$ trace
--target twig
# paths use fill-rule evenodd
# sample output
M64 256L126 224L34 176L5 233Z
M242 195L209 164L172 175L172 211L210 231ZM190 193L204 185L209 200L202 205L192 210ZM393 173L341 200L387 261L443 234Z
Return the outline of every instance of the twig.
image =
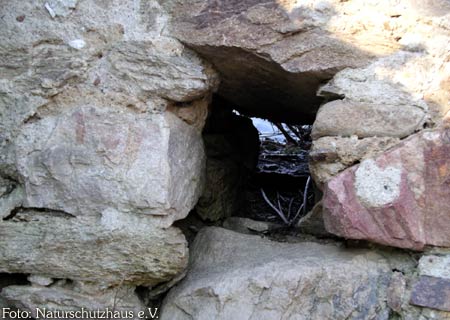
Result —
M288 219L289 219L291 215L291 211L292 205L294 201L295 198L293 196L292 199L290 201L288 209Z
M290 134L286 131L281 123L274 123L275 125L281 132L285 137L287 141L296 145L298 145L298 142L293 138L292 138Z
M282 212L283 211L281 206L280 199L280 195L278 191L277 193L277 197L278 209Z
M288 221L283 213L283 212L276 208L268 198L265 193L263 189L261 187L261 192L264 199L269 206L278 214L285 224L289 225L289 221Z
M292 224L295 220L296 220L302 209L303 207L304 209L304 203L302 203L302 204L297 211L294 217L291 221Z
M303 194L303 211L304 215L306 214L307 206L307 200L308 190L311 178L309 175L306 183L305 190Z
M304 140L302 138L302 137L298 131L291 125L287 124L287 126L294 134L299 140L300 141Z

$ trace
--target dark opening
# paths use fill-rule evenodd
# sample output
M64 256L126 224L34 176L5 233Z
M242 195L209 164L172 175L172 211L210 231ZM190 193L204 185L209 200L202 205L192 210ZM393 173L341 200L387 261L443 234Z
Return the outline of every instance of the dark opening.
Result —
M252 122L258 131L260 140L260 149L256 169L251 175L246 188L246 202L245 215L253 219L280 223L290 226L295 225L300 218L307 213L314 204L314 198L312 182L309 177L308 156L311 145L311 125L305 124L295 124L275 123L263 119L253 118Z
M255 220L273 222L286 226L294 226L301 216L308 212L314 204L313 183L309 178L308 155L311 144L310 133L312 124L305 122L280 123L270 119L249 118L235 110L241 110L237 105L216 95L203 134L207 156L207 179L205 191L196 208L197 214L205 221L219 221L231 216L245 217Z

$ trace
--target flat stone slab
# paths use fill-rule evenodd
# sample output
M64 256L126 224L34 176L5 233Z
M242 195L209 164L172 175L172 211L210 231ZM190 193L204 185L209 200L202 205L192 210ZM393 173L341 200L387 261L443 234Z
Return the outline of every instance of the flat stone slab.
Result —
M411 304L419 306L424 307L432 308L444 311L450 311L450 279L446 279L427 276L421 276L418 282L414 285L410 301Z

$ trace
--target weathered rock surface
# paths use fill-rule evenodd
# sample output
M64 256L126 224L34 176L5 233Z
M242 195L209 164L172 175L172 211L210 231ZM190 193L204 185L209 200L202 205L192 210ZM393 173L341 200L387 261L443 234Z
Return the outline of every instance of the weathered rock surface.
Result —
M187 243L182 233L171 225L175 220L184 218L193 207L201 194L204 177L205 158L201 133L207 115L209 102L218 80L211 66L173 37L161 35L169 18L157 1L110 1L58 0L22 2L6 0L0 7L2 26L0 32L0 163L0 217L6 220L0 222L0 268L2 272L30 274L36 285L38 277L87 281L100 288L123 285L133 288L139 285L149 286L178 280L187 264ZM67 302L66 308L87 306L91 297L94 305L98 300L95 293L86 292L80 297L54 287L43 290L25 287L8 291L19 306L31 308L40 304L58 306ZM98 306L107 306L103 300Z
M323 96L340 97L345 97L344 101L347 105L346 110L350 115L358 115L371 127L376 126L371 117L367 119L356 110L349 109L352 105L357 109L363 106L367 108L372 105L377 107L369 109L373 116L381 116L375 114L374 110L381 110L387 118L379 120L387 125L387 136L392 136L392 131L397 119L392 118L393 113L406 117L403 125L405 129L410 125L409 131L420 122L421 109L426 114L425 121L440 122L448 109L446 97L448 98L444 83L448 77L448 71L445 66L449 58L448 47L448 39L450 39L450 33L442 24L441 19L431 20L409 13L403 15L407 20L402 28L406 33L402 35L402 40L414 42L415 48L408 48L405 44L402 50L388 56L380 58L364 68L346 69L340 72L329 82L320 89L318 94ZM433 39L429 34L430 24L438 36ZM350 122L355 125L365 125L361 123ZM397 134L402 134L401 130L397 129ZM408 122L408 110L411 114ZM416 25L408 25L413 23L414 18ZM360 121L356 117L354 121ZM346 117L341 115L342 120Z
M339 248L333 245L322 245L308 242L295 244L279 243L218 228L206 228L199 233L192 248L189 272L186 278L168 294L164 302L161 319L337 319L388 319L389 311L386 302L386 292L394 264L398 268L408 264L401 255L389 260L376 253L365 250L355 250Z
M435 309L434 307L439 305L439 301L446 301L444 296L442 294L442 290L433 290L433 289L426 291L416 290L415 286L424 280L423 278L417 279L410 274L398 271L394 271L391 278L387 294L387 302L390 308L393 310L392 319L418 320L448 320L450 313L445 311ZM415 306L412 300L419 295L422 300L422 306ZM426 307L427 304L430 308Z
M351 41L355 46L373 53L377 51L376 44L384 44L391 46L388 39L393 39L397 46L393 51L379 54L366 65L355 68L347 68L338 72L330 81L318 90L318 95L324 97L327 101L339 99L325 104L320 108L313 129L314 144L323 137L335 139L337 144L344 144L348 136L355 135L364 140L363 144L370 150L384 151L391 147L392 143L382 145L380 140L395 137L403 138L423 129L440 123L450 108L448 84L449 70L449 56L448 44L450 40L448 1L424 1L403 0L395 2L374 1L369 4L356 1L343 1L343 5L354 23L346 29L337 29L336 36ZM320 161L312 159L311 164L313 174L320 188L328 179L354 164L338 157L334 160ZM355 147L347 146L349 154L356 152L352 157L357 161L361 160ZM332 24L342 25L345 18L337 15L332 18ZM373 49L367 46L370 41L375 45ZM348 32L355 32L350 37Z
M152 286L158 283L168 281L183 271L187 264L188 256L186 241L182 233L174 227L163 229L158 227L156 222L150 217L118 212L111 209L103 212L101 218L84 216L73 217L53 212L46 213L29 211L24 212L7 221L0 221L0 272L15 273L28 273L57 278L92 282L104 287L122 285L141 285Z
M309 155L309 166L310 172L317 186L322 188L324 183L334 176L348 167L365 159L372 158L400 142L401 139L389 137L371 137L359 139L357 136L345 137L331 137L324 137L314 140Z
M419 265L419 274L421 275L440 278L449 279L450 281L450 255L439 256L435 255L426 255L420 258Z
M15 208L20 207L23 203L24 195L24 191L22 187L20 186L16 186L12 191L8 192L7 192L0 197L0 218L2 219L7 217Z
M414 284L413 291L412 291L410 303L417 306L426 307L450 312L450 279L445 279L427 276L421 276L418 281Z
M138 319L138 312L146 310L144 305L140 302L132 287L123 286L118 288L87 293L79 290L79 288L65 285L65 286L40 287L24 286L13 286L7 287L2 290L1 295L4 297L17 308L30 312L33 317L38 318L45 317L49 319L56 317L62 319L71 318L70 315L64 317L64 312L71 312L84 310L91 313L83 314L79 313L76 318L81 319L88 319L93 318L94 312L98 310L103 311L109 310L108 318L115 314L115 318L128 319ZM102 319L101 315L97 314L96 318Z
M177 102L189 106L209 95L218 82L214 71L194 53L173 38L160 35L168 17L156 1L135 2L131 1L111 1L107 3L84 1L38 1L34 3L7 1L0 7L3 24L7 27L0 30L2 60L0 64L0 105L2 109L0 116L0 169L4 175L18 179L15 164L14 141L25 123L31 124L50 115L58 115L68 109L74 109L86 106L131 109L141 112L162 112ZM204 118L194 125L201 130Z
M202 190L204 163L204 153L200 133L170 112L158 114L139 113L118 108L103 108L87 106L69 110L60 116L49 116L42 120L25 125L16 142L16 156L19 175L25 186L24 206L60 210L76 215L95 215L110 207L123 212L134 212L167 217L166 225L170 225L173 220L185 217L196 202Z
M425 111L420 108L409 106L372 104L368 103L359 103L338 100L327 103L320 108L315 121L311 135L315 139L326 136L356 136L360 138L379 136L398 138L403 138L408 136L422 128L425 122Z
M324 195L324 218L327 231L346 238L369 240L387 245L420 250L426 245L450 247L450 218L448 214L450 205L450 190L449 186L450 176L450 164L448 155L450 151L449 129L443 128L434 130L428 130L415 135L374 159L369 159L337 175L326 184Z
M447 316L450 316L450 256L448 255L439 256L435 255L425 255L420 258L418 270L419 277L413 284L410 300L410 304L423 307L426 307L442 311L447 311Z

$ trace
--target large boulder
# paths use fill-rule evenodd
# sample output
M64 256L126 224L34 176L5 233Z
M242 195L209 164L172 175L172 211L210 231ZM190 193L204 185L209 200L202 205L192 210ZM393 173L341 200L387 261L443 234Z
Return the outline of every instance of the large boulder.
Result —
M206 228L199 233L192 247L189 272L186 278L176 287L170 291L163 304L161 319L333 319L388 319L390 311L386 303L386 294L393 268L406 271L411 265L404 255L393 256L389 259L379 254L365 250L352 250L333 245L324 245L308 242L291 244L274 242L255 236L246 235L219 228Z
M426 245L450 247L450 217L448 213L450 209L450 160L448 156L450 151L450 130L446 128L424 131L402 142L397 146L373 159L364 160L361 164L351 167L330 180L325 187L323 204L325 211L323 215L328 232L347 238L368 240L387 245L422 250Z

